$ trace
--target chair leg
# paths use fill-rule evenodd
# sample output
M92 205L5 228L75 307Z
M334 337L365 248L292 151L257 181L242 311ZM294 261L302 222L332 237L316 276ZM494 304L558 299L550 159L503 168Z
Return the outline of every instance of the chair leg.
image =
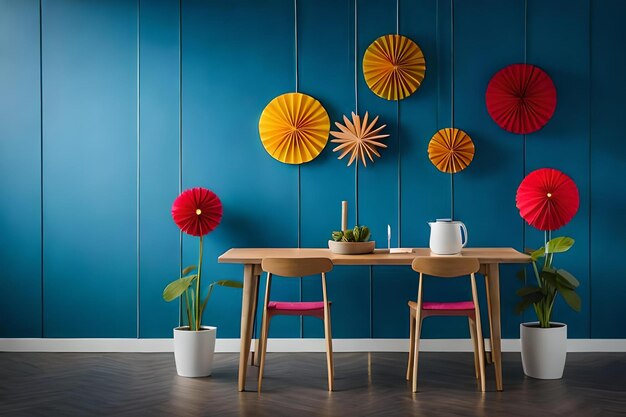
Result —
M472 317L468 316L469 327L470 335L472 341L474 356L475 375L476 379L480 378L479 362L478 355L479 355L477 341L475 321Z
M410 318L409 322L410 322L409 326L410 330L409 346L408 355L408 361L406 375L406 380L410 381L412 377L413 365L414 354L415 336L415 314L414 310L410 308Z
M412 392L417 392L418 370L418 364L419 348L421 329L422 321L421 312L419 309L416 311L415 322L415 339L413 351L414 358L413 356L412 388Z
M475 324L476 328L476 339L478 347L478 357L479 363L480 379L481 391L485 392L486 387L485 374L485 364L484 341L481 327L480 316L478 312L477 313Z
M474 304L475 319L476 333L476 339L478 347L478 353L481 391L485 393L485 364L484 341L482 333L480 314L480 310L478 300L475 277L474 273L471 274L472 297Z
M260 393L261 391L263 374L264 370L266 355L268 334L269 332L269 315L266 309L264 309L262 322L260 349L259 367L258 376L258 392Z
M327 305L324 312L324 323L326 343L328 376L328 390L333 392L334 388L334 364L332 342L331 319L330 317L329 306Z

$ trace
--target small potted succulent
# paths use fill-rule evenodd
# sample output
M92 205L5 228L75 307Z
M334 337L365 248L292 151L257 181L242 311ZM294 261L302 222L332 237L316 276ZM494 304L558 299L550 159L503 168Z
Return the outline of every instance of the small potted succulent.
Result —
M338 254L356 255L357 254L365 254L373 252L375 247L375 241L369 241L371 233L367 226L360 226L356 225L353 229L349 229L341 231L333 231L331 235L332 239L328 243L331 252Z

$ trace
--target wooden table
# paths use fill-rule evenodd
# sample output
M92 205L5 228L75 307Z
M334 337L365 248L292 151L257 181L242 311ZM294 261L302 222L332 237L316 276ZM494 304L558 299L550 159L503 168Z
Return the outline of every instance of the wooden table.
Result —
M410 265L416 256L438 256L431 254L430 249L419 248L413 249L412 253L391 254L384 250L376 250L373 254L361 255L339 255L331 253L329 249L253 248L235 248L227 251L218 258L219 263L235 263L244 265L242 310L241 321L241 342L239 366L238 387L239 391L245 391L245 381L253 327L255 296L258 292L259 277L262 273L261 262L263 258L274 257L304 258L309 257L326 257L332 260L334 265ZM495 371L496 389L502 392L501 338L499 271L499 263L525 263L530 262L530 257L511 248L465 248L459 256L473 257L478 258L481 265L480 271L485 277L491 340L491 348Z

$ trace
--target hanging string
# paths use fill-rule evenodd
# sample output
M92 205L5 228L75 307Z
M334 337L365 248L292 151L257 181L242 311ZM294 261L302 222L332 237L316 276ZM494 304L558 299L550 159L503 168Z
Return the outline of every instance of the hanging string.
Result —
M182 89L183 85L182 66L182 45L183 47L182 38L182 0L179 0L179 46L179 110L179 155L178 190L179 194L182 193L182 161L183 153L182 119L183 115L182 102ZM183 263L183 241L182 230L179 233L179 271L182 277ZM182 325L183 318L183 311L182 298L179 296L179 325ZM188 326L192 326L190 322Z
M527 26L528 8L528 0L525 0L524 9L524 64L527 64L527 32L528 24ZM526 174L527 152L527 137L525 132L522 137L523 147L522 156L523 154L522 178L525 178ZM526 226L524 221L522 218L522 249L525 250L526 244Z
M295 93L299 92L299 64L298 41L298 15L297 0L294 0L294 35L295 79ZM297 247L301 248L301 164L298 164L297 187L298 198L297 199ZM302 276L299 279L299 300L303 301L303 285ZM303 318L301 315L299 319L300 323L300 338L304 338L304 323Z
M401 151L400 128L400 100L396 100L396 121L397 123L396 130L398 151L397 156L397 192L398 196L397 219L397 247L401 247L401 174L401 157L402 153ZM399 35L400 0L396 0L396 35Z
M295 75L295 92L297 93L299 89L299 64L298 41L298 15L297 0L294 0L294 51L295 63L294 67ZM297 203L297 247L301 248L301 164L298 164L297 187L298 196Z
M396 34L399 35L399 12L400 4L399 0L397 0L396 3Z
M295 63L295 92L298 92L299 88L299 74L298 39L298 30L297 7L297 0L294 0L294 41Z
M454 86L454 66L455 62L454 57L454 0L450 0L450 5L451 33L451 128L454 128L454 99L455 95ZM450 173L451 199L451 220L454 220L454 210L455 206L454 201L455 197L454 182L454 173Z
M358 116L358 0L353 0L355 1L354 6L354 80L355 102L355 112ZM359 190L358 159L355 164L355 225L359 225L359 197L358 188Z

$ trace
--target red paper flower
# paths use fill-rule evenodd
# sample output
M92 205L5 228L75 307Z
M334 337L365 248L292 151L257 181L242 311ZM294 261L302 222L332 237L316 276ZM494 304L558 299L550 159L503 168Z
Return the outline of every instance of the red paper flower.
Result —
M554 113L557 100L555 87L548 74L536 66L525 64L514 64L504 68L496 73L489 82L486 93L486 103L489 114L500 127L510 132L518 134L529 134L541 129L550 119Z
M221 220L223 212L222 203L215 193L205 188L198 187L183 191L175 200L172 207L172 216L177 226L184 232L190 235L197 236L202 236L207 234L216 228L219 224Z
M532 226L542 231L555 230L565 225L574 217L579 207L579 193L576 185L572 179L560 171L549 168L543 168L532 172L526 176L518 188L516 196L516 205L520 212L521 217Z

